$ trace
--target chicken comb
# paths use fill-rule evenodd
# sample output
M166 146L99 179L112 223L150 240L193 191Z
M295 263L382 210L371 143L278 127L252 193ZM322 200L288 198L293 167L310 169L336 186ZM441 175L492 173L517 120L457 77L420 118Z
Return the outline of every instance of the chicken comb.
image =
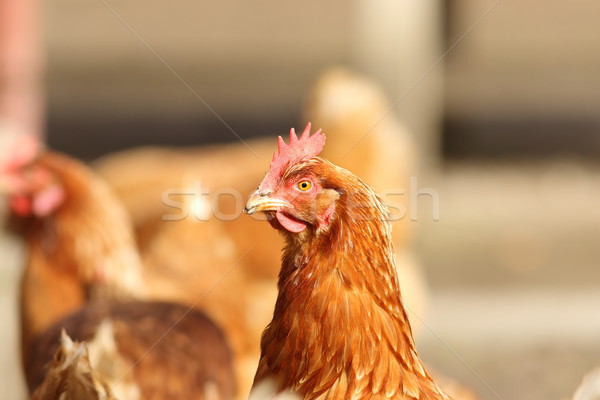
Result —
M285 143L281 136L278 137L278 149L274 154L271 162L269 171L259 186L259 190L268 190L274 187L287 167L288 166L304 159L315 157L321 152L324 146L326 138L324 133L320 129L311 135L310 132L311 128L311 124L309 121L300 138L297 136L294 128L290 128L290 135L289 144Z

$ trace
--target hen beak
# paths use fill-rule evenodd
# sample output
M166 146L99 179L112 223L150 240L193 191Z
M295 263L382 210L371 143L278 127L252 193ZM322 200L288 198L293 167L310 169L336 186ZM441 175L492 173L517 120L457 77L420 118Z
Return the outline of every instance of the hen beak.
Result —
M282 208L290 207L289 203L283 200L271 197L271 193L262 193L257 190L253 193L249 197L245 206L244 212L249 215L253 214L257 212L276 211Z

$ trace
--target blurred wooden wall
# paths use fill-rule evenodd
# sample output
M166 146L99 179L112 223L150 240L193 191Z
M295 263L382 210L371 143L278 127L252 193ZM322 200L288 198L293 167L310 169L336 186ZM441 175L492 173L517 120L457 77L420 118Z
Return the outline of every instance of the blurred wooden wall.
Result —
M413 135L419 152L421 165L426 168L438 165L441 149L441 125L443 114L444 63L442 58L443 48L444 8L442 2L435 0L414 1L410 0L357 0L353 12L357 22L352 35L353 64L380 82L384 87L394 108L389 111L399 115L401 120Z
M340 64L355 67L381 82L392 101L399 100L437 59L440 41L439 1L385 0L376 2L335 0L327 2L310 0L299 3L268 1L246 3L230 0L212 3L182 0L167 3L155 0L145 2L143 7L133 2L82 2L78 0L56 0L44 4L46 46L48 50L48 86L50 139L56 146L88 158L115 148L145 143L189 144L210 141L233 141L237 139L203 102L207 104L242 137L278 133L299 122L304 97L313 80L327 67ZM435 151L440 117L441 69L437 68L413 89L392 112L400 112L428 153Z
M524 158L562 156L590 156L595 160L600 154L600 32L598 25L600 18L600 2L593 0L575 0L567 3L559 0L502 0L495 6L497 0L476 1L456 0L448 3L448 46L471 28L476 21L493 7L487 15L448 56L446 62L446 116L448 135L446 146L452 156L506 157L517 156Z

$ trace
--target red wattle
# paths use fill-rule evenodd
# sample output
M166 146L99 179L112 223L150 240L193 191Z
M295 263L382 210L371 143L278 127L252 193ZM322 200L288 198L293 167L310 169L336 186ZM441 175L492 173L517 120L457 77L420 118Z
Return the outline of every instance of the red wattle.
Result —
M281 211L276 211L276 217L280 224L287 230L294 233L298 233L303 231L307 227L306 223L300 221L289 216Z
M11 198L10 202L10 206L12 210L17 216L24 217L31 215L33 206L32 207L32 202L30 198L26 196L22 195L16 195Z

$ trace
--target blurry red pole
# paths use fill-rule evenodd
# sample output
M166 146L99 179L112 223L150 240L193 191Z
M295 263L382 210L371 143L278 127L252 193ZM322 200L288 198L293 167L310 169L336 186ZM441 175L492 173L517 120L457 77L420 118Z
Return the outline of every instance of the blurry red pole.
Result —
M19 130L41 136L43 128L41 81L41 72L40 33L39 16L41 3L36 0L0 0L0 121L14 126Z

